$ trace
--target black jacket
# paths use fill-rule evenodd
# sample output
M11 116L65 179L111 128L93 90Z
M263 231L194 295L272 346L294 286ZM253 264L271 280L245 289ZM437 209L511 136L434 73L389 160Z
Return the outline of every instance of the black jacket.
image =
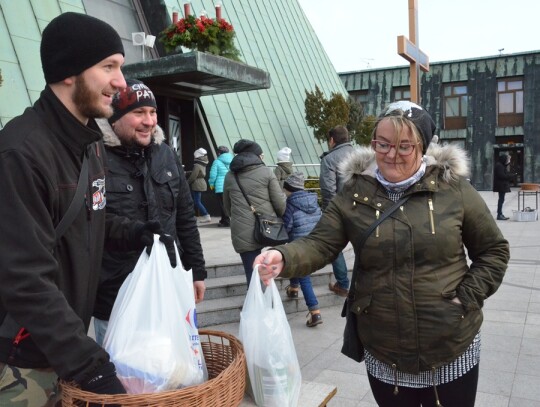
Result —
M194 281L203 281L206 277L205 263L190 190L183 168L176 155L170 147L162 142L164 138L161 128L157 127L154 136L154 141L144 149L138 147L124 148L106 120L100 119L98 123L104 135L107 161L107 212L140 221L159 220L165 232L176 237L176 241L184 268L193 270ZM100 319L108 320L120 287L127 276L134 269L141 251L121 252L106 247L103 258L102 271L94 312L94 316Z
M101 134L92 119L86 127L70 113L47 86L33 107L26 109L22 115L11 120L0 133L0 189L3 195L0 204L0 361L23 368L52 367L61 378L81 381L90 376L95 368L109 359L108 354L87 335L97 289L104 239L109 230L118 232L116 238L123 239L129 236L126 219L110 218L106 225L105 204L105 178ZM80 171L83 154L87 154L89 161L89 180L85 206L59 242L55 241L55 227L65 213L74 195ZM23 326L31 335L16 345L14 339Z
M493 190L495 192L504 192L506 193L511 192L510 185L511 181L513 181L515 174L508 172L506 163L507 157L506 155L499 156L498 161L495 165L494 171Z

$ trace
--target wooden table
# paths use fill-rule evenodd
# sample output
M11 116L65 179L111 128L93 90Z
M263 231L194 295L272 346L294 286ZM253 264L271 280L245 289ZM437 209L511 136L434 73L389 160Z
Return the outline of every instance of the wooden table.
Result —
M525 196L535 196L535 202L536 204L535 209L538 210L538 195L540 192L540 184L533 184L527 183L529 184L520 184L521 188L518 192L518 211L522 210L521 209L521 205L525 210Z

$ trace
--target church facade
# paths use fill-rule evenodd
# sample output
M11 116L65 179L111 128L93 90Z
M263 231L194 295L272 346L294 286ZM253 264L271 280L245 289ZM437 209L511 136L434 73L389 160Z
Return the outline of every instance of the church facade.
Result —
M441 143L456 143L464 147L470 155L472 171L471 181L478 190L488 190L492 188L493 168L499 154L508 154L512 157L511 170L517 173L516 186L522 182L540 183L540 51L480 58L432 63L428 72L420 72L420 102L430 113L436 124ZM396 100L410 100L409 79L409 66L395 67L340 73L341 79L350 95L363 105L365 114L377 116L387 104Z

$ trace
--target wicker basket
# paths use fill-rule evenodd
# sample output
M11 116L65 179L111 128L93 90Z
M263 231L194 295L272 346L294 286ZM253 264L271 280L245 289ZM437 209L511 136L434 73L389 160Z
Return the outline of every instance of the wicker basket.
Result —
M199 333L209 377L208 381L199 385L187 387L182 389L150 394L128 395L101 395L84 391L68 383L61 383L62 401L62 407L85 407L92 403L103 406L118 405L134 407L145 407L226 406L239 406L244 396L246 368L245 356L241 342L233 336L224 332L200 329Z

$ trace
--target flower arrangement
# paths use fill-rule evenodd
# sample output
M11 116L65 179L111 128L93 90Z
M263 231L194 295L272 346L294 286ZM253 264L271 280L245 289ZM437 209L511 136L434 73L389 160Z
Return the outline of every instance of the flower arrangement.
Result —
M158 39L164 45L167 52L175 51L177 47L181 46L195 50L207 52L234 60L239 61L239 51L234 44L235 32L232 25L222 18L211 19L205 16L197 17L188 14L186 17L179 20L171 25L161 32Z

